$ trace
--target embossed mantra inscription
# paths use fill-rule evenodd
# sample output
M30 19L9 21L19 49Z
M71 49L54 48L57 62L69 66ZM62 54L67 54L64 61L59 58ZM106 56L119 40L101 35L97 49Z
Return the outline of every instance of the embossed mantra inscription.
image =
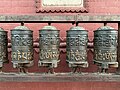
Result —
M112 61L116 61L117 59L117 35L98 35L100 36L96 35L95 36L96 38L94 40L94 49L95 47L94 53L95 51L94 58L96 60L103 61L107 61L111 62Z
M25 35L15 35L12 37L12 41L14 45L14 49L12 53L12 59L15 60L32 60L33 59L32 55L33 57L33 52L31 48L28 48L28 46L32 46L32 37L28 37L27 34L25 38Z

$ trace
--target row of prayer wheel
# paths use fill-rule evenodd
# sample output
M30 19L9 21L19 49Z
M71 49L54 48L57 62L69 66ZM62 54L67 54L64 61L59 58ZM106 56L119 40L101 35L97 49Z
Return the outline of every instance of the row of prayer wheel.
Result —
M105 71L110 67L118 67L117 56L117 45L118 31L113 28L109 26L103 26L94 31L94 53L93 62L99 66L97 67L100 67L101 71L100 69L101 72ZM11 56L14 69L15 68L19 68L20 72L24 72L24 68L29 67L31 67L34 63L33 54L33 31L24 26L18 26L12 30L11 31L11 39L12 51ZM78 68L84 67L82 68L84 68L89 66L87 58L87 53L88 35L88 31L83 28L83 27L76 26L71 28L69 29L71 30L67 30L66 41L66 52L67 50L66 57L66 61L73 72L76 72ZM59 62L60 62L60 53L59 46L60 48L59 30L58 30L53 26L45 26L40 30L39 31L39 60L38 65L39 67L43 66L49 68L49 70L57 67ZM7 32L0 28L0 65L1 69L4 65L3 64L8 61L7 45L8 43L7 36Z

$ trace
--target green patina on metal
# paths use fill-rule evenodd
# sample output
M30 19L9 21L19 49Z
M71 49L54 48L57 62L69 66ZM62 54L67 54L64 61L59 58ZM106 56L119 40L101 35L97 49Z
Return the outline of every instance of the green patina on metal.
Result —
M8 42L7 35L7 31L3 31L5 30L2 28L0 28L0 62L5 63L3 62L8 62L8 53L7 48ZM0 64L0 66L1 66L1 65Z
M28 28L24 26L18 26L16 27L12 30L11 31L11 37L12 51L12 56L11 54L12 59L13 67L19 67L17 66L15 65L23 65L23 68L25 63L28 67L32 65L33 63L33 31Z
M54 68L57 67L57 64L60 60L59 56L60 58L60 53L59 49L60 45L59 33L59 29L58 31L54 26L45 26L40 30L39 31L39 39L40 37L39 42L39 51L40 49L39 58L39 66L46 66Z

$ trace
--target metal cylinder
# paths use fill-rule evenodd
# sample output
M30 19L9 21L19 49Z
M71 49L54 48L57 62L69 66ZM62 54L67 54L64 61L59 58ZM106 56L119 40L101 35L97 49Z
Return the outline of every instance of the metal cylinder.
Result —
M7 48L8 42L7 35L7 31L4 31L4 29L0 28L0 67L2 67L4 65L2 64L8 62L8 53Z
M23 26L18 26L12 30L11 31L11 37L12 51L12 56L11 54L12 59L13 67L15 67L15 68L19 66L20 65L26 65L26 67L32 66L33 64L33 31L29 30L27 27Z
M88 35L88 31L86 30L82 27L77 26L75 27L69 28L71 29L67 31L67 42L66 40L67 44L67 50L66 48L67 52L67 56L66 59L69 64L69 67L71 67L83 64L83 67L85 64L85 67L88 67L87 58L87 49Z
M58 31L55 27L51 26L47 26L43 27L40 31L39 29L39 52L40 50L39 57L39 66L49 66L53 68L57 67L57 63L60 61L59 58L60 53L59 48L60 44L59 35L59 29Z
M94 61L98 63L102 63L103 68L106 67L107 69L109 64L113 64L117 62L117 45L118 31L113 28L109 26L103 26L99 28L97 29L99 30L94 31Z

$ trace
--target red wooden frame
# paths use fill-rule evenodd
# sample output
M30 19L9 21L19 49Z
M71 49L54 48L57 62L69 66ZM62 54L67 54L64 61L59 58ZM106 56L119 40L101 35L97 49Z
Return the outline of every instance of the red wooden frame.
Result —
M46 6L42 7L42 3L41 0L35 0L36 2L36 13L51 13L49 12L54 13L86 13L89 11L85 8L86 4L85 6L85 0L84 1L84 7L77 7L79 6L75 7L62 7L50 6L44 7Z

